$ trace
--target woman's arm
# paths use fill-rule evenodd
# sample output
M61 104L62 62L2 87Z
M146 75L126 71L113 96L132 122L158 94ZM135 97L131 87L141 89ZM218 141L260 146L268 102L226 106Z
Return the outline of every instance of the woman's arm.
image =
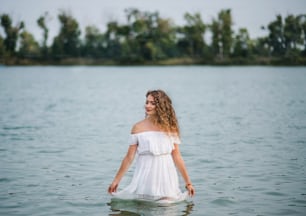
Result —
M184 161L182 157L179 149L179 145L178 144L174 144L175 147L173 151L172 150L172 155L174 162L176 166L180 172L184 180L186 185L186 189L188 190L188 194L191 196L193 196L195 193L195 191L188 174Z
M126 172L133 161L137 149L137 145L136 144L134 145L130 145L128 151L126 155L122 161L121 165L113 181L110 186L109 185L108 191L110 194L117 191L118 186L122 178Z

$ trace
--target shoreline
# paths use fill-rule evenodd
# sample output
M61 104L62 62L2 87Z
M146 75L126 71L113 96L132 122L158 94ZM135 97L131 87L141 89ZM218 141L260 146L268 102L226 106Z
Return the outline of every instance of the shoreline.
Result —
M79 65L98 66L181 66L196 65L219 66L306 66L306 58L287 58L265 57L266 58L261 57L261 58L248 59L242 58L229 58L209 60L189 58L174 58L162 60L150 61L125 61L104 59L82 58L65 58L57 60L44 60L40 59L18 58L0 59L0 64L7 66L39 66L37 65L46 66L75 66Z

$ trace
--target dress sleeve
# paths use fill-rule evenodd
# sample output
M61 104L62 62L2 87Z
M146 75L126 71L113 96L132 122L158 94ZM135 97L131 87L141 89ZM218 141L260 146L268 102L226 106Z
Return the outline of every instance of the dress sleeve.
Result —
M170 138L172 138L172 142L175 144L181 144L181 141L179 136L175 135L174 135Z
M138 139L137 134L130 134L128 144L131 145L138 144Z

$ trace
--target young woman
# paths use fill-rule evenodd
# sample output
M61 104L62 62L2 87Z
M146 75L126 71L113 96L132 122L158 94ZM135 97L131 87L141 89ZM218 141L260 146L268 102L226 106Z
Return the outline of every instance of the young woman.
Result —
M147 91L146 98L146 102L145 106L146 118L134 125L131 132L128 150L114 179L108 189L109 193L116 197L124 199L137 199L171 203L185 200L188 196L194 196L195 190L190 179L179 149L180 139L179 125L173 108L171 100L164 91L160 90ZM137 159L134 174L131 183L121 191L117 191L119 183L134 159L137 152ZM184 179L187 192L182 193L179 187L179 182L176 167Z

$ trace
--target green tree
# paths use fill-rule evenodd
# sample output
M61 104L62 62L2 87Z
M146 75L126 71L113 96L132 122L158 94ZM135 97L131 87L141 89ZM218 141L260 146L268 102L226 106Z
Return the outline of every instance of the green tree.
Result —
M303 43L303 37L302 35L303 31L302 26L300 20L300 16L289 15L285 18L284 31L284 37L285 51L285 55L286 57L295 58L299 56L300 54L299 46L304 44Z
M4 40L0 34L0 59L1 59L5 57L5 53Z
M272 55L276 56L280 56L284 55L285 51L285 46L284 29L282 17L281 15L277 15L276 20L273 21L268 24L268 28L269 32L268 41L269 45Z
M218 20L213 19L211 24L210 27L212 35L212 39L211 48L214 55L218 57L223 58L223 49L221 40L222 34L222 30L220 25L218 21Z
M18 23L17 26L13 27L12 25L12 21L9 15L8 14L4 14L2 15L1 16L1 24L4 29L6 36L4 40L4 46L6 51L8 55L14 55L16 50L16 46L20 30L24 28L24 23L22 22Z
M120 57L122 61L137 61L138 58L139 60L139 47L135 40L135 39L131 34L131 27L128 23L128 25L125 25L117 26L117 33L118 41L120 44Z
M87 26L85 29L85 39L82 52L83 53L82 55L86 57L100 58L105 56L104 52L105 53L106 40L104 35L100 33L99 29L95 26Z
M128 23L126 27L125 41L124 42L123 50L130 52L129 56L133 59L137 61L149 60L153 61L158 60L177 55L175 32L175 29L171 20L169 19L165 19L160 17L158 12L143 12L133 8L125 10Z
M40 48L38 43L34 38L32 34L26 31L23 31L20 35L20 48L18 54L22 57L32 58L36 58L39 56L40 52Z
M134 37L135 42L132 44L136 44L136 49L132 49L140 61L142 59L147 60L155 60L162 56L160 47L158 47L158 42L159 44L157 30L159 15L157 12L150 13L152 12L142 12L135 9L131 9L127 15L128 19L130 23L131 33Z
M173 23L172 20L159 18L157 21L156 35L157 39L157 44L156 44L159 48L158 58L177 57L178 55L178 51L176 43L176 28Z
M222 38L223 53L227 56L230 54L232 46L233 39L232 34L233 34L232 27L233 22L232 21L231 10L224 10L226 11L221 11L221 13L219 15L219 20L221 21L222 25L222 33L223 33L221 38Z
M240 28L237 35L236 36L234 41L234 45L233 56L236 57L249 57L251 53L252 47L252 43L251 43L248 31L246 28Z
M305 42L306 20L305 15L300 15L296 16L292 15L288 15L283 21L282 15L277 15L275 20L269 23L267 27L269 34L267 38L268 43L271 55L278 57L287 57L294 58L298 56L303 45L305 51Z
M80 53L80 50L81 42L79 37L81 33L79 29L79 26L77 21L70 15L66 12L62 11L59 15L58 18L60 22L61 25L59 35L57 35L54 39L52 47L52 52L54 57L78 57Z
M257 58L264 57L270 57L270 51L268 43L268 38L266 37L261 37L251 40L251 51L252 55L256 56Z
M43 56L46 58L48 55L48 50L47 43L49 32L49 30L46 25L46 19L48 18L48 14L46 11L46 13L38 18L37 23L39 27L43 30L43 40L41 48Z
M189 13L185 13L184 17L187 23L187 25L178 28L178 32L181 38L182 39L179 39L177 44L179 49L182 51L180 52L187 54L188 56L199 57L203 56L206 45L204 39L204 35L206 30L206 26L203 22L200 14L196 13L193 15Z
M302 14L302 15L297 16L299 24L300 25L302 30L301 39L301 46L303 47L302 54L304 56L306 56L306 14Z
M119 27L117 22L116 21L112 21L107 24L107 30L105 34L106 42L106 57L119 60L121 57L121 48L120 37L118 33L118 29Z
M302 27L299 22L299 17L295 17L294 15L289 15L285 18L284 35L285 46L286 48L286 53L292 49L296 50L299 44L301 44L302 40L302 36L301 38L302 32Z
M150 14L146 12L142 12L137 9L132 8L125 10L127 21L127 25L118 25L117 23L113 23L113 25L109 25L108 28L107 35L110 35L110 31L113 34L108 38L112 39L111 44L114 50L120 52L121 55L117 55L124 61L140 62L146 59L153 59L155 55L153 49L154 43L152 39L151 25Z
M232 10L229 9L225 10L221 10L218 15L218 19L213 19L211 26L212 38L212 49L215 55L220 58L227 57L230 55L233 44L233 33L232 26L233 22L232 21L231 11Z

